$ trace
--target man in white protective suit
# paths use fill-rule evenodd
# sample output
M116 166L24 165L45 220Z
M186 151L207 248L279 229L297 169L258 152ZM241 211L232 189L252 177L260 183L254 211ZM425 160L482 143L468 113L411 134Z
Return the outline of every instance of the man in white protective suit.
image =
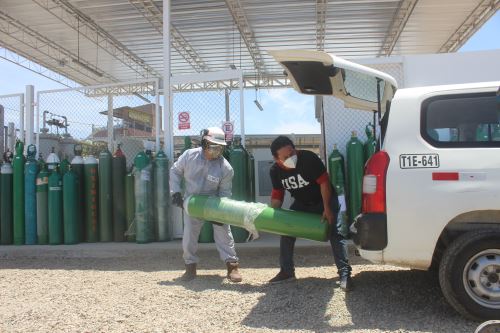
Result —
M172 203L182 208L184 199L182 194L181 181L184 180L184 197L201 194L222 197L230 197L232 193L232 180L235 172L229 163L222 155L226 145L224 132L220 128L210 127L201 131L201 147L186 150L173 165L170 170L170 189L172 197ZM226 263L228 279L233 282L242 282L242 277L238 270L239 265L230 226L221 223L211 222L213 224L214 240L221 259ZM205 221L184 215L183 258L185 262L186 270L181 279L187 281L194 279L196 275L196 267L199 259L196 254L198 249L198 239L202 226Z

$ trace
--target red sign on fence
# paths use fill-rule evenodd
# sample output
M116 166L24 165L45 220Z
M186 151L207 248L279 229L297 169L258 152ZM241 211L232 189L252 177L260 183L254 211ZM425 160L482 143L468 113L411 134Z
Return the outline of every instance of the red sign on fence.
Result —
M180 130L190 129L190 117L189 112L180 112L178 115L178 119L179 123L178 128Z

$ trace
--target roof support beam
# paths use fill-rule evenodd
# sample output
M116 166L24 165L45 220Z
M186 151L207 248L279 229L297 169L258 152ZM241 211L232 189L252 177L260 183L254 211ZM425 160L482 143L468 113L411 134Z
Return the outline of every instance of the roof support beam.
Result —
M399 5L394 15L388 31L378 55L379 56L390 56L394 48L412 13L418 1L419 0L402 0Z
M248 22L246 15L242 6L241 5L239 0L225 0L227 6L240 33L253 61L254 65L259 76L262 76L265 72L265 65L262 56L261 52L256 42L254 34Z
M98 25L90 18L76 8L66 0L31 0L86 38L117 59L138 74L138 76L146 78L153 77L160 77L161 75L148 65L141 59L130 51L122 44Z
M7 14L0 11L0 32L7 36L3 41L4 44L8 44L5 41L11 38L23 44L54 62L47 67L59 66L60 72L72 79L80 83L100 81L102 77L112 81L117 81L114 77L106 74L90 63L80 58L76 64L72 59L78 59L77 55L71 52L15 19ZM20 52L17 48L15 51L31 60L32 56L25 54L28 52ZM74 74L78 74L91 80L86 81L79 76L77 78ZM16 48L5 45L12 50Z
M198 72L208 71L209 69L207 65L177 29L171 24L170 30L172 39L171 40L172 45L181 56ZM128 0L150 23L162 36L163 34L163 15L160 9L158 8L153 0Z
M324 45L326 30L326 20L327 4L327 0L317 0L316 3L316 45L317 50L324 51Z
M79 84L65 76L50 70L38 63L33 60L29 59L29 55L24 54L24 52L14 49L12 51L6 48L0 47L0 58L4 59L8 61L24 68L49 79L59 83L67 87L73 88L79 86Z
M470 14L459 27L440 48L438 52L440 53L455 52L493 15L500 9L500 0L483 0Z

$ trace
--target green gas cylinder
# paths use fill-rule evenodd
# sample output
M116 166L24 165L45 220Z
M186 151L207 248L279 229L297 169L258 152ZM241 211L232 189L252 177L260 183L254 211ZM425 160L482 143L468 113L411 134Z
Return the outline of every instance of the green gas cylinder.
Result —
M340 195L345 193L345 175L344 158L338 149L336 144L334 144L333 149L328 159L328 168L330 180L331 184L335 187L337 194Z
M169 194L169 163L166 155L161 149L156 156L154 163L154 195L156 214L156 233L158 241L166 241L172 238L170 229L169 213L168 209L170 201Z
M149 155L141 151L136 156L134 160L135 170L135 183L134 188L135 196L135 214L136 236L136 243L145 243L153 241L154 231L152 221L152 205L153 197L152 174L152 167Z
M247 201L254 202L255 202L256 198L255 185L255 159L253 155L247 151L248 159L248 194Z
M58 156L55 152L55 147L52 147L51 152L47 157L46 159L46 163L49 171L50 172L58 166L59 166L60 160Z
M347 169L348 197L348 220L350 225L355 217L361 212L362 188L362 183L364 167L364 162L363 145L357 137L357 132L353 130L351 138L347 144L346 150L347 152Z
M113 218L113 241L125 241L125 232L127 224L126 217L126 210L127 208L125 203L126 191L126 159L119 144L118 147L113 156L112 161L112 176L113 192L112 190L113 208L112 214Z
M112 156L109 150L106 149L99 154L99 164L98 168L99 180L99 233L100 241L105 242L109 242L113 240L113 220L112 211L113 207L112 190L113 185L112 182Z
M12 159L12 153L8 149L3 156L4 162L1 167L0 172L0 186L1 190L0 216L0 245L9 245L13 243L13 178L13 172L11 163Z
M78 199L77 190L77 177L74 171L69 167L63 177L63 198L64 196L63 206L64 244L78 244L80 237L79 233L80 233L78 222L78 218L76 206L79 204L77 200Z
M370 123L366 126L365 130L365 134L366 132L367 139L364 144L364 162L366 163L371 156L375 153L376 147L376 140L374 136L374 129L373 125Z
M181 152L181 154L185 151L192 148L192 141L190 136L185 136L184 139L184 146Z
M232 199L246 201L249 199L248 190L249 182L248 169L248 156L246 151L241 145L240 140L235 140L229 155L229 161L234 171L234 175L232 183ZM231 230L233 235L234 241L238 243L245 242L248 238L248 231L242 228L234 226L231 226Z
M212 243L214 242L213 229L213 224L209 222L204 222L200 231L198 242L201 243Z
M37 232L38 244L44 245L48 243L48 180L50 174L45 163L43 162L40 167L40 171L37 176L36 181L36 195L37 217Z
M24 173L25 159L23 154L24 144L18 140L15 147L15 155L12 163L13 173L13 216L14 222L13 229L14 245L21 245L25 244L25 224L24 191L25 187L24 178Z
M36 194L36 179L38 171L38 163L35 157L36 155L36 146L32 144L27 147L27 159L24 170L25 170L25 235L25 243L28 245L33 245L37 243L37 217Z
M83 149L81 144L75 144L74 149L74 153L75 155L71 162L71 167L76 176L77 198L77 202L79 203L76 208L77 210L77 222L79 230L79 241L82 242L86 240L85 231L85 223L86 219L85 216L86 212L85 205L85 197L84 174L84 160L82 156Z
M84 159L84 165L85 209L85 220L86 242L98 242L98 227L99 223L98 218L98 168L97 161L94 156L90 155Z
M62 178L57 166L51 170L48 182L48 220L49 240L49 244L54 245L63 244L63 221L62 192Z
M134 193L135 182L134 172L133 168L127 174L125 178L125 202L126 224L126 241L135 241L135 191Z
M68 159L66 154L62 161L61 159L60 166L60 170L62 177L68 171L70 166L70 161L69 163Z
M476 131L475 141L489 141L489 125L487 124L481 124L477 126Z

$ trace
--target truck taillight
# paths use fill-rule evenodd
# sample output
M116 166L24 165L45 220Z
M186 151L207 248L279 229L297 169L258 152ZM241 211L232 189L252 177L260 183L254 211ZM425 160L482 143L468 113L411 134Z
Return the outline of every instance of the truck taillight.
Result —
M390 159L386 151L378 151L369 159L365 166L364 172L363 183L362 208L362 213L386 213L386 175Z

